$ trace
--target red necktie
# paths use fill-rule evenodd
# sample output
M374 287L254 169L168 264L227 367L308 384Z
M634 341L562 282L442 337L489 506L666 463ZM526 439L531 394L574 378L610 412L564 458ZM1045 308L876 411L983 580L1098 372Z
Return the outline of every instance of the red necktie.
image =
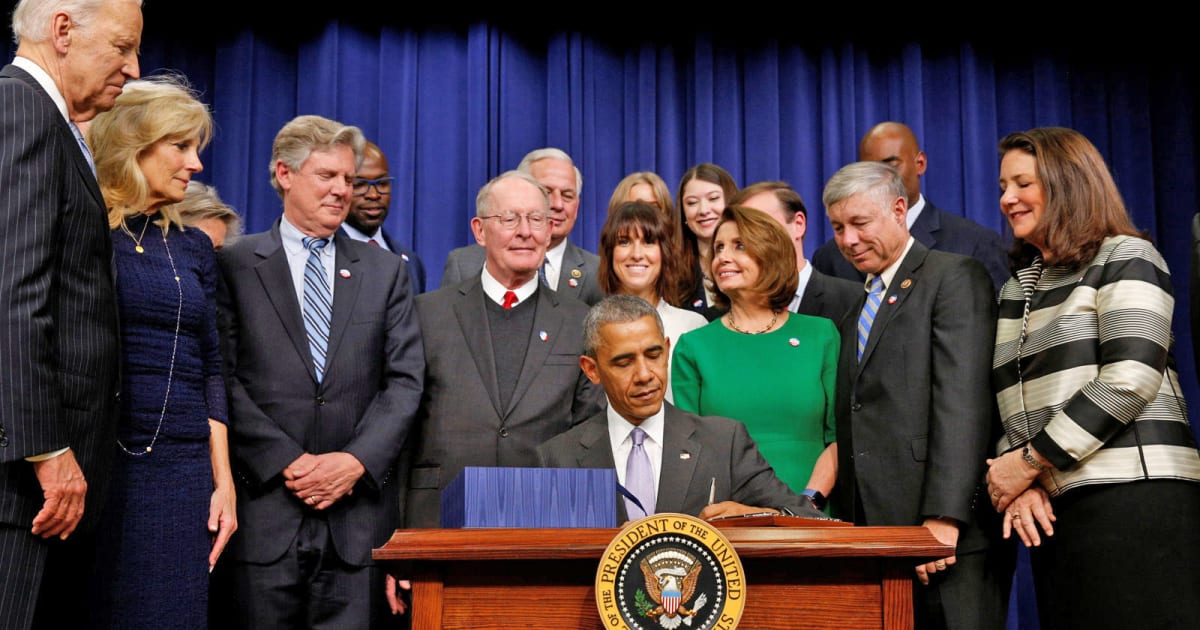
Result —
M517 297L514 291L509 290L504 294L502 306L506 309L511 309L517 301Z
M367 242L369 244L374 246L378 246L379 244L374 238L370 238Z

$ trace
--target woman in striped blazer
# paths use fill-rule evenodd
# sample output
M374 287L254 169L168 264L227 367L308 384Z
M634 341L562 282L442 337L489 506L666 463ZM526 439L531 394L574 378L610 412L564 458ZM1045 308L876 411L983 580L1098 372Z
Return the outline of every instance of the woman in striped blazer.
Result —
M1016 237L1011 256L1016 274L1002 289L992 376L1005 432L995 459L989 460L988 487L994 507L1003 513L1003 535L1015 533L1029 547L1043 628L1177 628L1200 620L1200 552L1195 529L1200 523L1200 453L1189 425L1171 352L1171 321L1174 304L1169 272L1160 252L1134 226L1102 157L1090 141L1072 129L1047 127L1011 134L1001 140L1000 206Z

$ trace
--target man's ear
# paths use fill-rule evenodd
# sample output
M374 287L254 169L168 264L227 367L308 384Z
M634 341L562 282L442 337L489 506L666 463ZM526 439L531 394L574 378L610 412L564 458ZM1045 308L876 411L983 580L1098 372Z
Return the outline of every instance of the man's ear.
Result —
M477 243L481 246L486 247L486 243L485 241L483 219L477 216L471 219L470 225Z
M600 378L597 360L586 355L580 355L579 364L583 372L593 384L600 385Z
M72 31L77 28L69 14L60 12L53 15L50 30L50 38L53 43L55 50L60 54L65 54L70 47Z
M927 155L922 151L918 151L914 159L914 165L916 172L919 176L923 175L927 168Z
M802 241L806 234L807 219L805 213L801 212L797 212L793 218L792 225L793 223L793 230L796 238Z
M275 173L276 181L279 183L282 190L287 191L292 187L291 177L292 173L282 160L277 160L275 164Z

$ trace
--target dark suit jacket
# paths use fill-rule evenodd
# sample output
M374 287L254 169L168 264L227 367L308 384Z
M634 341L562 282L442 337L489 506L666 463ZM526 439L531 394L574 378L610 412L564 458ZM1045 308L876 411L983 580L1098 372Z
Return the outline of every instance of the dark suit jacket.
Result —
M926 205L910 230L911 235L920 243L931 250L955 253L974 258L983 264L991 278L995 295L1011 275L1007 255L1007 245L998 233L961 216L939 209L926 198ZM862 283L866 277L847 261L838 249L834 240L830 239L815 251L811 261L817 271L830 275Z
M423 351L408 275L400 257L341 235L335 235L336 269L346 271L335 276L331 329L324 379L317 383L297 295L277 222L270 231L240 238L220 252L221 283L218 304L229 392L231 453L237 482L239 528L230 545L236 559L260 563L274 562L285 552L309 510L285 488L281 471L304 453L348 452L362 463L366 471L351 493L326 511L330 529L338 556L351 565L369 565L371 549L382 544L398 525L399 493L394 487L396 459L412 425L423 386Z
M857 304L865 291L862 284L848 280L823 274L814 268L801 299L797 312L800 314L824 317L833 321L835 325L840 323L847 312Z
M400 256L406 264L410 280L410 285L413 289L414 295L425 292L426 284L426 272L422 261L415 251L402 243L393 239L386 230L381 228L379 232L390 251ZM339 232L348 236L343 228L339 228Z
M717 502L730 500L747 505L780 509L785 507L797 513L811 509L808 500L795 494L775 474L773 469L761 455L742 422L718 416L699 416L679 409L664 401L665 410L663 455L655 510L660 513L681 513L697 516L707 504L712 480L716 478ZM561 468L615 468L608 431L606 412L600 412L569 431L549 440L538 447L539 466ZM628 520L623 499L614 492L619 523Z
M564 252L557 293L577 299L591 306L595 305L603 296L599 286L599 260L598 256L573 244L569 239ZM452 286L472 277L478 277L486 259L486 250L476 243L451 250L447 258L440 287ZM571 280L575 280L575 286L571 286Z
M413 452L406 506L407 527L437 527L440 522L440 493L467 466L536 467L536 447L603 408L603 391L588 380L578 365L582 349L582 323L588 309L581 301L563 298L542 286L537 290L533 334L509 407L501 410L493 350L480 277L476 275L466 281L418 296L417 304L426 356L425 389L418 418L419 433L411 443Z
M855 358L858 316L866 296L864 292L840 327L842 337L836 400L839 471L832 499L836 516L865 525L920 525L926 517L948 516L961 522L957 554L986 550L989 545L972 505L999 423L990 381L996 321L996 305L987 271L973 258L930 250L915 242L890 283L871 329L861 362ZM960 565L944 578L979 583L1003 576L970 575ZM947 604L952 619L959 612ZM992 510L985 497L981 509Z
M1192 338L1194 361L1197 367L1196 372L1198 378L1200 378L1200 212L1196 212L1193 218L1191 229L1191 236L1189 279L1190 327Z
M0 269L0 293L5 307L0 330L0 482L0 522L27 529L45 501L32 467L24 458L71 446L87 480L86 508L78 532L90 530L102 510L115 445L116 399L120 376L118 320L107 213L98 186L67 123L47 93L24 71L9 64L0 71L0 245L6 254ZM0 565L11 565L4 554L0 549Z

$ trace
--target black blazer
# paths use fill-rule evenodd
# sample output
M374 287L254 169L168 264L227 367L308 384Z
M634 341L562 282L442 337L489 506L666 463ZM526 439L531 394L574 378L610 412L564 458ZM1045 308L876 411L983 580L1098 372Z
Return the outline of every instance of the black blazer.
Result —
M911 235L920 243L932 250L949 252L971 257L983 264L993 283L993 295L998 294L999 290L1011 275L1007 255L1007 245L998 233L961 216L939 209L926 198L926 205L910 229ZM811 261L816 270L829 275L863 283L866 277L851 265L839 251L834 240L830 239L815 251Z
M239 529L230 546L236 559L259 563L274 562L285 552L309 510L284 485L281 471L303 453L348 452L362 463L366 471L351 493L325 512L337 553L348 565L369 565L373 548L382 544L399 524L396 459L412 425L423 386L424 356L408 275L402 260L393 254L336 233L334 240L338 273L335 279L330 333L324 378L317 383L295 286L277 222L270 231L238 238L218 255L222 279L218 293L218 310L229 393L231 458L238 487Z
M380 228L379 233L390 251L400 256L406 265L414 295L425 292L426 286L426 272L422 261L413 249L392 238L386 230ZM348 236L343 228L339 228L339 232Z
M716 479L716 501L732 500L746 505L779 509L785 507L800 515L812 509L807 499L796 494L776 476L773 469L761 455L742 422L715 416L699 416L679 409L664 401L665 410L663 456L656 502L656 511L697 515L708 503L711 480ZM569 431L547 441L537 448L539 466L563 468L615 468L607 425L607 412L599 412ZM614 491L619 523L628 520L624 503Z
M86 508L78 532L90 529L102 510L115 445L116 399L120 376L118 318L107 215L98 185L67 123L49 96L26 71L9 64L0 71L0 214L0 244L5 256L0 268L0 291L4 304L3 322L0 326L0 376L0 522L27 529L44 500L32 467L24 458L71 446L87 480Z
M823 274L814 268L801 299L797 312L800 314L824 317L833 321L835 325L840 324L843 318L858 302L865 292L864 284Z

